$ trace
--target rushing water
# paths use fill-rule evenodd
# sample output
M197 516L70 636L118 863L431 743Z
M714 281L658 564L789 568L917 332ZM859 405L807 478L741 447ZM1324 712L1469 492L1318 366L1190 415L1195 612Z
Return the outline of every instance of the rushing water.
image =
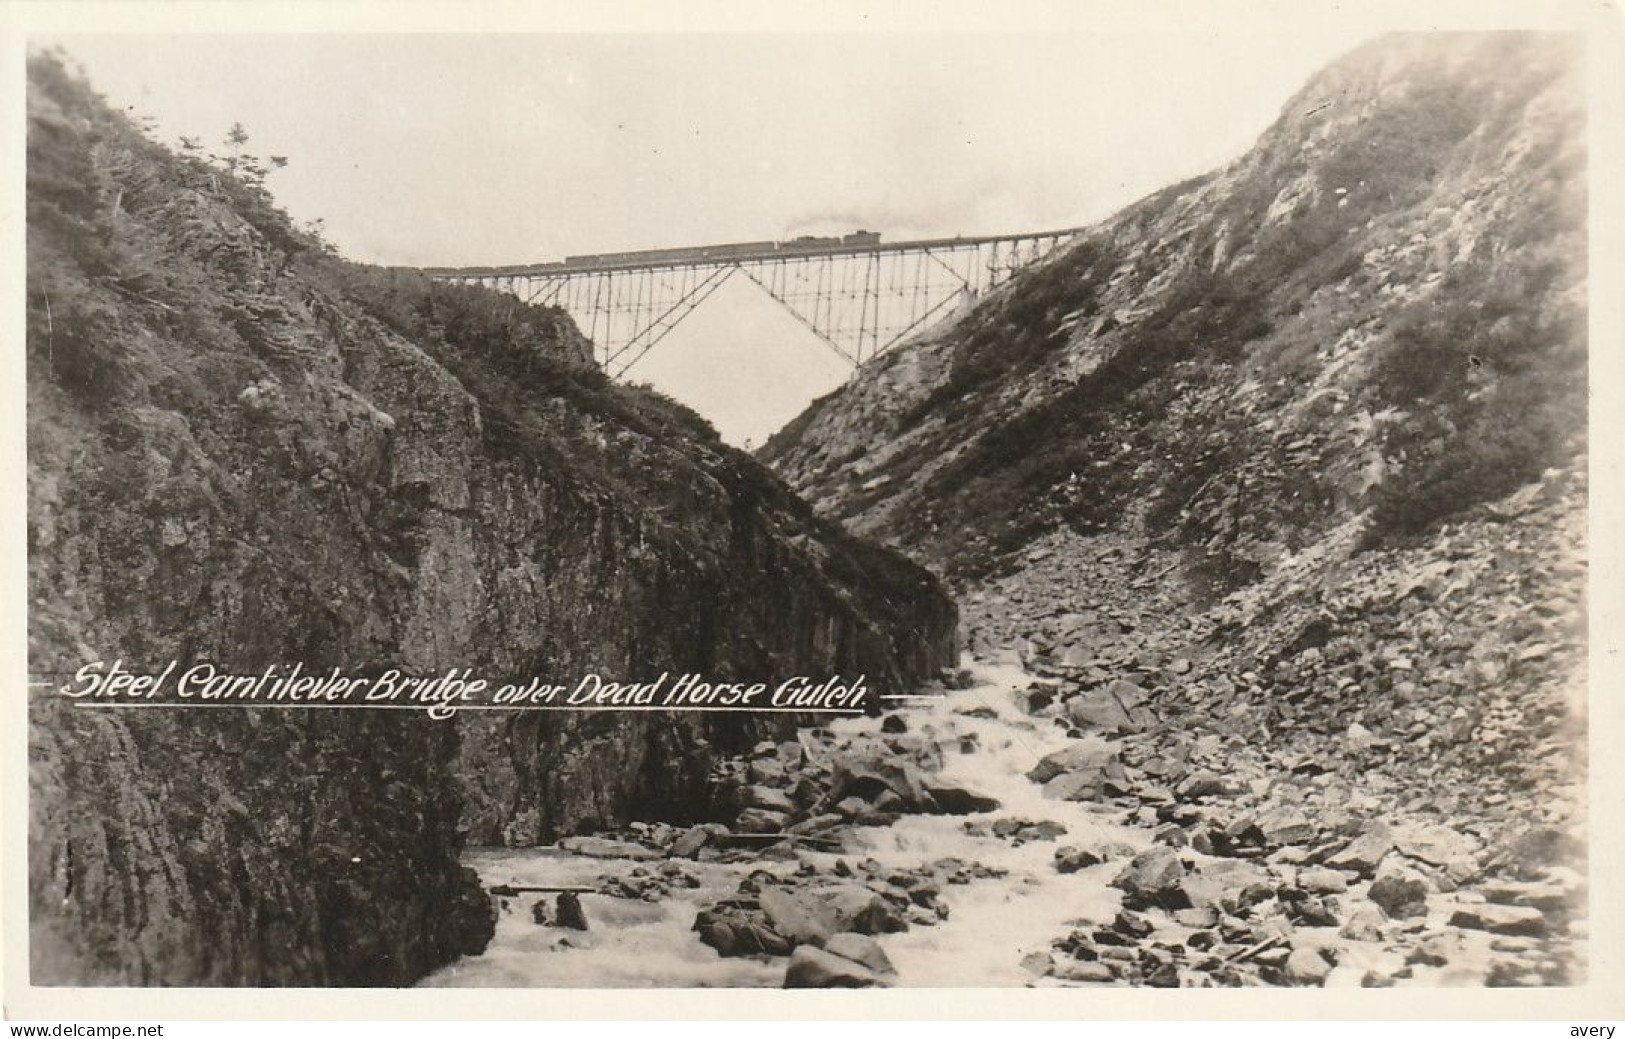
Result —
M799 858L827 871L840 856L854 862L870 856L889 868L912 868L950 857L1007 871L1007 875L944 888L951 914L947 921L877 938L906 986L1009 986L1058 984L1026 970L1020 962L1079 924L1110 922L1118 910L1121 895L1108 882L1122 867L1122 859L1063 876L1053 866L1055 850L1067 843L1092 848L1111 841L1139 850L1150 845L1150 832L1109 822L1107 807L1047 800L1025 774L1037 760L1071 742L1054 724L1025 715L1015 697L1032 678L1014 667L970 665L978 685L905 707L910 732L938 738L945 752L944 781L999 800L1000 809L973 816L905 816L887 827L849 827L841 855L803 851ZM535 924L530 910L543 894L509 899L486 952L458 960L424 980L427 986L543 987L778 987L788 962L783 957L721 957L691 929L701 907L736 893L741 879L756 870L793 874L800 861L763 859L738 863L682 862L701 884L652 903L594 894L580 896L592 929L582 932ZM582 857L550 849L477 849L464 857L487 884L597 886L600 877L658 864ZM1452 933L1454 943L1446 967L1415 965L1401 985L1482 985L1494 955L1494 934L1446 928L1453 896L1432 896L1427 919L1409 928ZM1407 964L1401 947L1340 937L1336 928L1298 927L1291 944L1333 948L1337 964L1326 981L1327 987L1357 987L1368 970L1389 978ZM1067 832L1056 840L1017 845L986 833L968 833L965 823L988 823L1003 818L1058 822ZM879 719L853 718L832 723L837 734L874 733ZM974 751L960 753L961 739L974 736ZM992 717L972 717L967 712L979 708Z
M949 920L878 938L906 986L1019 986L1036 980L1019 963L1028 953L1046 951L1071 921L1108 922L1116 912L1120 895L1106 885L1114 870L1109 865L1062 876L1053 868L1054 849L1065 844L1093 845L1108 840L1144 848L1148 834L1103 821L1083 804L1046 800L1024 774L1042 756L1067 745L1066 737L1053 725L1026 717L1013 696L1032 680L1017 668L974 665L977 685L906 708L909 730L943 740L946 758L943 780L1000 800L999 810L974 816L905 816L889 827L853 827L842 855L806 852L802 857L827 868L839 857L855 860L871 856L889 868L913 867L950 857L1007 870L1009 875L945 888ZM530 909L543 894L509 899L486 952L459 960L426 979L424 985L518 987L775 987L783 983L784 958L720 957L691 928L703 905L734 894L742 877L758 868L790 874L798 862L764 860L740 863L683 863L702 883L651 903L587 893L580 897L592 929L580 932L534 924ZM488 885L595 885L600 876L629 871L640 863L587 858L547 849L477 849L464 857ZM1057 822L1068 829L1057 841L1035 841L1018 847L999 837L966 833L965 823L1009 817ZM851 718L834 722L836 733L869 732L879 727L877 718ZM974 734L976 750L960 754L958 742ZM992 710L992 718L971 717L962 712L977 708Z

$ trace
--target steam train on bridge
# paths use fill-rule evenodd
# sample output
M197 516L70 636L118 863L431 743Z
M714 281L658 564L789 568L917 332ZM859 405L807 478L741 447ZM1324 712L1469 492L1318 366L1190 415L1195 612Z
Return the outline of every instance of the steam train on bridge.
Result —
M577 269L597 267L696 262L712 262L731 259L754 258L861 249L880 245L880 233L860 230L841 236L802 236L783 242L763 241L691 247L568 256L563 262L539 265L541 269L551 267Z

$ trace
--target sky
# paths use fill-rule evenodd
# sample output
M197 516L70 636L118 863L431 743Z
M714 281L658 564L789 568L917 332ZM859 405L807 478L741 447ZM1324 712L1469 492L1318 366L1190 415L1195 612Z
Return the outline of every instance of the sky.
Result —
M1093 223L1147 193L1240 156L1314 72L1372 34L1369 26L1282 21L1276 27L1161 31L931 32L420 34L57 35L34 41L61 44L111 102L156 120L159 138L218 141L235 121L248 129L251 154L288 156L269 187L297 220L323 219L328 238L351 260L400 265L498 265L545 261L575 254L874 230L892 239L1053 229ZM736 277L634 368L631 375L696 408L732 443L752 446L850 376L845 364L745 279Z

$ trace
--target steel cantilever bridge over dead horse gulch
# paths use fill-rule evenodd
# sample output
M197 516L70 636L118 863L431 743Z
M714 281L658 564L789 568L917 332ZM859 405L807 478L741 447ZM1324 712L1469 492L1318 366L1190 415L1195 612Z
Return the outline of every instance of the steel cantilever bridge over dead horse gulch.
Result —
M883 243L879 233L860 231L847 235L576 256L558 262L490 268L428 268L423 272L439 280L481 285L513 293L529 303L563 307L594 344L599 364L614 377L621 377L730 278L743 273L853 367L888 350L961 301L973 299L1006 280L1015 270L1042 258L1082 229Z

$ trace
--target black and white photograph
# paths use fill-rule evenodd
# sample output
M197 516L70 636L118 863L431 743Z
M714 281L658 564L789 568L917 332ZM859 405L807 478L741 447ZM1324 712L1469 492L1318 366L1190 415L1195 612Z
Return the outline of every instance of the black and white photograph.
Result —
M1340 989L1426 1017L1430 993L1519 989L1625 1011L1595 909L1611 887L1593 868L1619 799L1592 778L1610 682L1594 669L1592 427L1611 407L1592 387L1594 63L1615 56L1580 5L1564 24L1473 26L1241 3L1190 22L1086 5L975 32L903 4L862 18L672 25L413 18L413 5L300 5L287 24L212 17L37 18L17 44L16 368L16 658L7 825L8 984L30 991L199 989L542 990L1008 990L1089 1012L1093 995L1249 989L1265 1017L1289 989Z

